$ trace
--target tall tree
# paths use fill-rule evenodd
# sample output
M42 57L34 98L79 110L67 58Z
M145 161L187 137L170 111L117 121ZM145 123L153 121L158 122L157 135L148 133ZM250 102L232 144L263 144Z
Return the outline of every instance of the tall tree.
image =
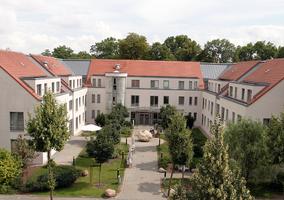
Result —
M270 121L268 125L267 136L268 136L267 143L268 149L270 154L270 158L271 158L273 164L279 164L284 162L284 113L281 113L279 117L273 116Z
M52 56L52 54L50 50L49 49L45 49L41 54L44 56Z
M165 45L158 42L156 42L151 45L148 55L148 59L153 60L175 60L175 56L171 53L170 49L166 46Z
M91 57L91 56L88 52L84 51L80 51L72 57L75 57L73 58L82 59L90 59Z
M284 58L284 46L280 47L279 46L277 54L277 58Z
M51 92L47 92L43 97L43 101L39 106L35 108L34 117L30 115L29 119L27 123L27 130L31 138L32 145L37 152L47 152L49 180L48 179L48 183L50 190L50 199L53 200L53 191L55 187L55 182L53 174L53 170L54 162L51 158L51 150L61 151L70 136L67 125L68 120L67 115L66 107L62 104L57 104L56 100Z
M119 50L120 58L127 59L143 59L145 58L147 54L149 49L149 45L145 36L139 35L135 33L129 33L126 38L119 41Z
M168 195L170 194L171 182L173 175L174 170L176 165L182 165L184 170L184 166L189 164L192 159L193 155L193 146L191 138L191 132L190 130L186 128L186 121L184 117L179 113L175 113L171 118L171 122L166 130L166 138L168 142L169 146L169 150L171 157L172 163L172 167L171 176L169 184ZM184 171L183 169L183 173L182 177L184 177Z
M160 109L160 119L159 123L164 130L168 127L171 121L171 117L175 114L177 113L177 111L175 107L170 105L165 105L167 106L162 106Z
M74 53L74 52L71 48L64 45L60 46L59 46L53 49L52 56L58 58L64 59L71 58L75 55L73 55Z
M98 42L91 46L90 52L97 58L111 59L118 58L119 58L119 44L117 39L113 37L110 37L105 39L100 42Z
M229 147L229 153L230 157L236 161L240 168L243 176L247 181L251 177L252 171L265 164L268 160L267 155L266 136L266 132L264 126L259 122L254 121L246 119L244 119L234 124L230 123L226 128L225 131L225 140Z
M96 161L96 162L100 164L99 175L99 186L101 182L101 172L102 164L107 161L112 157L114 150L114 146L113 142L111 138L109 138L109 135L105 134L103 133L105 132L100 132L97 136L95 140L92 140L87 143L87 151L88 155L94 157Z
M176 35L178 36L173 36L169 37L164 41L164 45L170 49L171 53L175 56L176 60L186 61L190 61L195 59L200 52L201 50L200 46L198 45L196 41L192 40L186 35Z
M232 62L234 57L235 51L236 49L233 43L226 39L214 39L216 40L208 41L205 45L202 54L203 55L201 59L202 61L219 63L223 63Z
M238 46L236 50L235 57L234 61L246 61L253 60L255 55L254 47L252 43L248 43L247 45L243 46Z
M250 200L254 198L250 194L249 190L245 187L245 181L242 177L237 178L230 168L229 163L228 148L224 141L223 126L221 121L218 117L214 123L211 127L211 132L213 135L212 139L208 140L207 141L204 148L204 155L202 160L200 164L197 168L197 172L193 174L192 181L192 190L190 194L191 199L207 199L222 200L226 199L237 200Z
M275 45L273 43L264 41L257 41L254 45L255 55L256 53L255 59L265 60L270 59L275 57L277 53L277 49Z

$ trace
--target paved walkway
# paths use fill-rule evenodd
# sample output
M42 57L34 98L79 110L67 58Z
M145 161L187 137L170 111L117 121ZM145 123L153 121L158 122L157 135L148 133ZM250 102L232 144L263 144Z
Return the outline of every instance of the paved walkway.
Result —
M159 200L164 199L160 187L160 182L163 175L157 172L157 157L156 146L158 143L158 138L153 138L150 143L145 143L136 141L135 146L136 146L135 153L133 157L133 164L132 168L127 168L125 172L124 181L122 186L122 190L116 198L120 200ZM139 127L135 128L134 132L137 132L145 127Z
M77 157L80 153L86 144L86 140L85 137L77 136L72 136L69 141L65 145L63 150L59 152L56 152L52 157L57 164L71 165L73 160L73 157Z

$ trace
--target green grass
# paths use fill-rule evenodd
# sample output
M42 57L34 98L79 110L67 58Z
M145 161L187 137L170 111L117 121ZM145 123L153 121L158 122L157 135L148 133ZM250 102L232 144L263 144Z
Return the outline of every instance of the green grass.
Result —
M120 174L123 178L125 168L124 164L121 164L121 157L107 161L109 162L102 164L101 179L102 186L98 187L97 185L99 180L99 167L93 167L93 185L90 184L90 172L88 176L78 178L76 182L70 187L66 188L56 189L54 193L56 197L57 196L68 196L81 197L85 196L92 197L103 197L104 192L108 188L115 189L117 192L119 185L116 177L117 169L120 169ZM87 157L84 149L76 160L76 167L83 170L90 170L89 166L95 163L94 159ZM31 178L35 178L44 172L47 168L38 168L34 173ZM118 146L122 149L127 153L129 147L125 144L120 144ZM37 192L36 194L44 195L48 195L48 192Z
M182 183L182 185L183 185L187 188L191 187L190 186L190 179L188 178L184 178L183 183L182 180L179 178L173 178L172 181L171 188L172 188L176 185ZM168 178L166 179L162 182L162 188L165 189L163 190L168 189L169 185L169 181L170 179Z

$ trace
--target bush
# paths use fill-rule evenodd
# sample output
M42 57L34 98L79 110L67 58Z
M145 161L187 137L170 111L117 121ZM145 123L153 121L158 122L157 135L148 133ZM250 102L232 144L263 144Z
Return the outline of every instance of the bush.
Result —
M122 127L120 133L122 136L126 137L130 137L132 132L132 130L128 127Z
M54 170L54 175L56 182L56 187L54 188L63 188L71 186L80 176L82 172L80 171L82 170L77 169L73 166L56 166ZM26 184L26 191L30 192L35 191L47 191L49 190L48 183L48 173L46 170L44 173L33 179L29 179Z

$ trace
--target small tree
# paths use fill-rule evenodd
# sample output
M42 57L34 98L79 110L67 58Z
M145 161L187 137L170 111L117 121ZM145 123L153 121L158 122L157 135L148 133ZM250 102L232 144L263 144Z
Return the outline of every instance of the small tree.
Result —
M190 162L193 156L193 146L191 138L191 133L186 127L186 121L182 115L178 113L175 113L171 118L171 123L168 125L168 129L166 129L166 136L169 146L169 151L171 156L172 162L173 167L172 168L171 176L169 184L168 196L169 196L174 169L176 165L182 165L183 167ZM183 173L182 177L184 177L184 171L183 169Z
M98 115L97 116L95 120L95 122L97 125L102 127L105 126L106 122L106 115L102 113L101 113Z
M235 175L230 169L229 163L228 150L227 146L224 142L223 135L223 127L219 118L217 118L211 128L211 132L213 136L212 140L207 140L204 149L204 156L200 164L197 168L197 172L193 176L191 180L192 182L192 190L190 194L191 199L207 199L222 200L227 199L248 200L253 199L249 192L246 188L244 179L239 177L240 176L235 177Z
M110 124L106 126L102 129L102 134L103 134L109 137L110 140L112 140L113 144L119 144L121 139L120 132L119 133L120 127L120 125L116 123L112 123L114 124Z
M247 181L251 175L252 171L256 169L261 166L265 165L265 161L269 161L267 157L266 134L265 127L259 122L255 121L244 119L234 124L229 124L225 130L225 141L229 148L229 153L230 157L236 161L241 169L242 175Z
M125 125L126 121L125 122L125 118L129 117L129 114L127 108L121 104L116 104L118 105L115 105L112 109L111 113L108 114L106 124L111 124L115 123L121 126L120 127Z
M51 92L47 92L43 97L42 103L35 109L35 114L33 118L30 114L29 120L27 123L27 130L32 139L31 141L34 148L37 152L47 152L48 165L49 177L48 183L50 190L50 199L53 200L53 191L55 187L55 182L53 174L53 169L54 163L51 157L51 150L53 149L57 151L61 151L66 143L70 136L67 125L68 120L67 115L66 107L63 105L58 105L55 98Z
M101 183L101 172L102 164L107 161L112 157L114 150L114 145L112 140L110 140L109 136L104 134L102 133L104 132L100 132L95 140L92 140L87 143L87 151L88 155L95 158L96 162L100 164L99 175L99 186Z
M21 162L17 159L9 152L3 149L0 149L0 193L3 192L7 192L7 190L20 174L21 172Z
M273 116L271 119L269 125L268 123L267 137L268 135L267 144L269 151L269 155L271 159L273 164L279 164L283 162L284 162L284 113L280 113L282 114L278 117Z
M170 105L166 105L166 106L161 107L160 112L160 121L159 123L164 130L168 127L171 122L171 118L175 113L176 115L177 111L175 107Z

